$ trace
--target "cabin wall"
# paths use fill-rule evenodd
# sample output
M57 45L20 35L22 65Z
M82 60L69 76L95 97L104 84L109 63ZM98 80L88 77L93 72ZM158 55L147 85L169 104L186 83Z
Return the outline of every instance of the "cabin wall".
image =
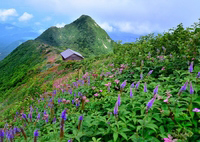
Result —
M74 54L69 57L65 59L65 61L70 60L82 60L83 58L79 56L78 56L75 54Z

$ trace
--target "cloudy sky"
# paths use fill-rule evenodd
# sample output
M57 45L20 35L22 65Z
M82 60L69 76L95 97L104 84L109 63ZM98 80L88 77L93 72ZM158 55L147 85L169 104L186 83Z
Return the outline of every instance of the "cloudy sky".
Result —
M179 23L183 23L184 26L187 27L191 25L195 22L198 22L198 18L200 18L200 0L1 0L0 9L0 23L8 23L13 24L20 27L25 27L29 26L33 28L36 32L41 32L51 26L56 26L61 27L66 24L70 23L79 17L83 14L89 15L103 28L108 32L123 32L137 34L146 34L154 32L158 32L162 33L167 30L171 28L176 27Z

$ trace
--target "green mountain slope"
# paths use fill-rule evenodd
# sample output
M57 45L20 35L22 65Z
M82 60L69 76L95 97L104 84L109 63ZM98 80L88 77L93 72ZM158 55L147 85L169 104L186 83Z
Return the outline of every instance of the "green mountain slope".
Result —
M67 25L63 28L52 27L47 30L40 36L34 40L28 41L22 44L7 56L4 60L0 61L0 96L7 96L6 92L7 92L20 85L26 82L33 76L44 70L41 67L42 64L45 64L50 57L57 58L59 61L61 58L59 54L63 51L69 48L73 49L81 53L85 57L107 53L112 52L112 46L113 42L105 31L97 25L95 21L89 16L83 15L78 19L71 24Z
M47 30L37 38L35 39L38 41L54 46L59 46L72 49L77 50L83 54L83 55L88 56L88 53L92 54L97 55L104 53L108 53L108 52L112 51L112 41L110 37L108 35L91 17L84 15L82 15L82 16L70 24L66 25L62 28L52 27Z

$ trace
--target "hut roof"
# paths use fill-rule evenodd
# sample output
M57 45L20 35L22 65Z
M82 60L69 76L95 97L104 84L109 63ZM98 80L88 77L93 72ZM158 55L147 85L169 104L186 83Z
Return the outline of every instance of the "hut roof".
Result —
M65 50L65 51L61 53L62 57L66 59L67 58L72 55L75 54L83 58L84 58L81 54L77 52L70 49L69 49Z

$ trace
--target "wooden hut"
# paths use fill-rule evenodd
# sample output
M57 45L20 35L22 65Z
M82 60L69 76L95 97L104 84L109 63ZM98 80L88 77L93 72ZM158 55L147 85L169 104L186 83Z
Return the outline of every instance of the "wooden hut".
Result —
M66 61L71 60L81 60L85 58L79 53L70 49L69 49L65 50L65 51L61 53L62 59Z

